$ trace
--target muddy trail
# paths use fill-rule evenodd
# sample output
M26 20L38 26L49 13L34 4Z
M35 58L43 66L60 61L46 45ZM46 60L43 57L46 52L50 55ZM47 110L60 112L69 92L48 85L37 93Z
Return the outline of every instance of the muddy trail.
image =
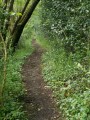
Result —
M27 114L28 118L28 120L62 120L62 119L59 112L58 111L57 107L56 106L54 98L52 96L52 92L51 90L44 81L41 73L41 58L43 51L43 49L35 42L33 42L33 46L35 49L33 53L26 59L22 69L23 80L25 85L25 88L27 92L26 91L26 96L24 98L24 104L25 102L24 108Z

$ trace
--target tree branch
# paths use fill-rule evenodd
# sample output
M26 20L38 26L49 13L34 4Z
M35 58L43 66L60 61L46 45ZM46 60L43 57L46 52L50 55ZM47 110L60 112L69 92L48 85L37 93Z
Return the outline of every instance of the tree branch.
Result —
M27 0L25 4L24 8L23 8L21 13L24 14L25 11L30 1L31 0Z
M7 1L9 0L3 0L4 7L3 8L5 11L7 7Z
M3 98L4 90L6 82L6 77L7 71L6 67L7 61L7 46L3 38L2 33L0 33L0 38L3 45L4 54L3 52L4 61L3 72L3 76L2 87L0 93L1 93L0 96L1 94L1 99L0 100L2 106L3 104L3 99L2 101Z
M29 8L25 11L18 24L17 25L17 26L12 36L12 46L14 49L14 51L17 45L21 35L26 24L30 18L37 5L40 1L41 0L33 0L32 3L31 3Z
M40 0L33 0L32 3L28 9L23 15L19 22L19 24L24 25L25 25L31 16L33 12Z
M18 16L20 17L17 19L15 23L12 31L11 34L13 34L16 28L18 23L22 16ZM21 14L23 15L30 1L31 0L27 0L23 9L22 10Z
M6 36L9 24L10 18L10 14L5 20L4 30L6 31L5 35L3 36L4 38L4 40L6 40ZM16 0L10 0L10 1L8 9L8 13L10 13L13 9L14 1Z
M10 0L10 2L8 12L11 12L13 9L14 1L16 0Z

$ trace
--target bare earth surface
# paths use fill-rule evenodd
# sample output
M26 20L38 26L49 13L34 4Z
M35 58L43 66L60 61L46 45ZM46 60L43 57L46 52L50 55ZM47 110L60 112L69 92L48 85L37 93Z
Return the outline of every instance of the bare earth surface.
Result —
M52 92L48 86L46 84L43 79L41 72L41 58L43 51L41 47L36 43L34 41L33 45L35 49L31 56L29 56L26 60L24 65L23 66L22 71L23 79L25 86L25 87L27 91L26 96L24 98L25 106L24 106L25 108L26 113L27 111L28 120L62 120L61 116L60 118L60 113L59 113L57 108L56 107L54 98L52 96Z

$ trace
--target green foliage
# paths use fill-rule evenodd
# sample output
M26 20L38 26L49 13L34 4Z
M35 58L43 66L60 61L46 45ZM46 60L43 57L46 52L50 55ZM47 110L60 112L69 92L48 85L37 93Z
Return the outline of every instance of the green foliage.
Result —
M85 54L90 47L89 39L90 39L90 20L90 1L88 0L82 1L84 0L69 0L65 1L61 0L46 0L42 1L42 18L41 16L42 22L42 31L44 31L45 35L45 37L48 37L51 42L53 38L55 40L58 36L58 43L63 45L66 52L72 52L74 53L79 50L79 51L85 55Z
M2 3L0 3L0 32L4 32L2 28L3 28L4 19L7 17L7 14L3 9Z
M8 52L7 64L6 68L7 66L6 73L7 73L6 76L5 84L3 94L3 104L4 105L0 106L0 120L27 120L26 115L25 117L25 113L23 109L23 102L20 101L20 99L25 93L24 85L23 85L21 73L22 67L23 62L24 64L24 59L29 55L31 54L33 50L31 44L32 39L30 35L27 31L27 29L30 30L30 26L26 26L26 27L21 38L21 40L19 44L18 48L14 54L15 55L10 55L10 52ZM4 56L2 56L2 58L0 60L0 93L1 91L3 79L3 71L4 73L3 68L4 62L3 60ZM0 46L1 48L1 43ZM1 95L0 97L1 99Z
M24 5L26 1L24 0L20 1L22 0L15 0L14 6L14 10L17 12L21 12Z
M24 29L23 33L25 34L22 34L19 44L19 48L30 49L32 49L31 43L33 38L33 30L34 32L33 27L31 23L32 22L28 22L25 28Z
M63 0L44 0L43 2L42 0L40 7L38 10L37 16L39 16L38 23L36 19L35 18L35 22L37 25L36 37L38 42L46 49L46 51L43 56L42 60L42 64L43 76L45 80L48 84L53 89L54 97L56 97L58 108L59 106L60 110L64 116L67 120L89 120L90 118L90 48L89 50L90 45L89 41L90 37L89 35L90 27L89 29L90 24L89 20L90 18L90 1L88 0L82 1L84 0L67 0L69 1ZM40 11L42 13L38 14Z
M30 26L30 22L29 22L25 28L22 36L21 37L21 41L20 39L19 44L15 53L12 55L11 51L12 51L9 45L10 44L11 41L11 37L9 33L10 31L10 34L15 22L19 16L22 16L21 12L23 7L25 7L22 5L24 5L26 1L24 0L16 0L13 6L13 10L9 12L8 13L9 5L10 1L8 1L7 7L6 9L2 9L4 8L4 5L1 4L1 0L0 3L0 30L2 37L2 39L0 35L0 120L27 120L26 116L25 118L25 113L23 110L23 104L20 100L20 97L25 94L24 87L22 80L21 73L22 65L24 62L24 58L26 58L26 56L31 54L33 50L31 45L32 39L33 25L33 21L31 21L32 23ZM6 69L4 69L4 49L2 45L1 41L3 39L4 35L4 34L8 35L6 36L7 38L5 42L7 45L7 41L8 43L8 51L7 49L8 56L6 65ZM9 26L8 28L10 29L6 29L5 26L7 23L7 21ZM6 84L3 84L3 80L4 82ZM3 91L2 89L3 87ZM7 74L4 74L5 73Z
M28 50L23 50L25 49L21 50L17 50L17 51L14 56L10 56L8 57L7 66L7 77L4 91L3 95L4 93L3 100L3 105L0 109L0 120L6 119L7 120L13 120L17 119L22 120L26 120L25 115L26 114L22 111L22 107L23 107L21 103L20 102L19 98L23 95L24 95L24 86L23 86L21 74L20 74L23 62L23 58L25 58L29 53L29 51L31 54L31 49L30 52L29 50L27 55L27 51ZM1 70L1 65L0 67L0 72ZM3 69L3 66L2 67ZM3 79L3 76L2 77Z
M66 1L60 0L45 0L41 2L41 4L40 9L37 11L43 13L38 15L39 16L37 28L40 31L36 32L36 37L41 45L45 48L46 48L46 51L43 56L42 61L42 70L43 76L48 85L53 89L53 93L54 97L56 97L57 104L66 120L89 120L90 118L90 51L89 49L90 45L89 41L90 37L89 35L90 27L89 29L90 23L89 21L90 17L90 10L89 12L90 6L90 1L88 0L85 1L81 0L70 0Z
M90 118L90 69L85 68L85 66L80 64L79 61L80 58L78 54L74 57L72 53L68 58L66 55L66 54L63 49L56 49L52 46L51 50L49 49L43 56L43 61L42 59L43 66L42 64L43 70L43 75L46 82L47 80L48 85L53 89L54 97L56 97L58 108L59 106L60 110L66 119L67 120L89 120ZM75 57L78 56L77 58ZM78 62L77 60L78 57Z

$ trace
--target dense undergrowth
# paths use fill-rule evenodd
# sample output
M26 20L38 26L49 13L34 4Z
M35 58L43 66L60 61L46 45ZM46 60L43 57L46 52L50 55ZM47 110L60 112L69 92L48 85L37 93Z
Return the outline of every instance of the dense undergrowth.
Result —
M31 35L27 33L28 29L31 30L28 28L29 24L28 25L25 29L21 38L21 40L19 44L18 48L14 54L15 55L10 55L10 53L8 54L6 66L6 77L4 89L3 93L2 104L0 107L0 120L25 120L27 119L25 115L25 113L23 109L23 102L20 101L21 95L22 97L25 93L24 85L23 85L21 73L22 66L24 62L24 60L27 56L31 54L33 50L31 44ZM4 63L3 61L4 55L1 60L0 58L0 88L2 88L3 78L4 70L3 72Z
M89 67L90 61L89 62L90 55L88 54L84 59L88 62L88 66L80 63L82 63L82 55L80 55L80 53L73 54L71 53L67 58L67 55L63 48L56 48L55 43L53 42L51 43L48 39L48 41L44 38L40 39L39 37L39 42L46 50L42 57L42 72L44 79L47 83L53 90L53 95L56 99L57 103L57 105L62 113L66 120L89 120L90 118L90 65ZM43 40L45 41L42 41Z
M51 50L47 51L43 56L43 61L42 59L43 65L43 75L49 86L50 85L52 87L54 94L54 95L56 98L58 106L67 120L89 120L90 118L90 70L88 69L87 69L77 61L75 60L73 55L72 54L67 58L64 51L63 50L55 49L52 46Z
M18 98L23 95L24 91L22 83L21 75L20 73L22 64L25 57L32 52L31 43L31 36L32 34L33 38L36 38L39 43L46 49L46 51L43 55L42 60L42 73L45 80L49 86L53 89L53 93L54 97L56 97L57 104L66 120L90 120L90 41L89 43L90 35L90 9L90 1L88 0L82 1L84 0L73 0L69 1L69 0L65 1L61 0L44 0L46 1L42 1L42 6L40 3L40 5L37 9L37 10L32 17L31 25L28 24L22 37L21 40L19 48L16 52L14 56L9 55L7 61L7 76L3 98L4 102L3 107L0 107L0 120L14 120L16 119L23 120L27 119L24 116L24 112L22 112L22 104L20 103ZM3 59L0 59L0 79L3 79L3 70L2 72L3 64Z
M43 7L42 13L42 17L39 13L39 17L42 19L38 21L34 20L38 27L41 31L37 31L36 34L37 41L46 49L46 51L43 55L42 60L42 73L44 78L47 83L53 90L53 94L56 99L57 103L58 106L63 115L66 120L90 120L90 57L89 44L87 44L87 47L82 47L82 43L84 46L84 42L87 43L87 42L82 40L83 38L83 34L80 39L79 37L76 42L72 40L74 39L69 37L72 36L72 33L68 35L67 33L66 36L62 35L62 31L63 31L64 27L68 29L69 30L68 26L68 22L64 24L63 28L60 31L60 25L57 21L63 20L62 21L62 23L65 22L63 18L60 18L59 13L60 12L56 13L56 9L55 9L57 2L50 7L48 6L51 5L51 2L48 0L46 4L46 0L44 3L47 6ZM74 38L81 34L79 30L77 35L73 34ZM79 24L75 20L75 25L73 25L73 29L75 27L76 30L76 25ZM58 2L58 11L60 10L59 3L61 4L59 0ZM81 19L81 17L76 15L77 19ZM65 11L67 15L68 16L67 11L65 7ZM69 24L73 24L73 22L69 21ZM56 35L60 32L61 32L59 35L61 35L61 36ZM67 6L67 4L63 2L63 4ZM59 18L58 19L54 17L51 16L55 16ZM49 12L45 13L45 10ZM78 41L81 41L81 44L78 42ZM62 42L62 38L63 40L65 43ZM70 17L68 17L68 19L69 20ZM82 16L81 12L80 15ZM81 29L80 26L79 29ZM54 2L53 0L51 1ZM63 6L62 7L64 10ZM68 6L71 7L73 6ZM53 30L52 28L53 25ZM66 39L67 41L64 40ZM74 47L74 52L73 50Z
M88 0L83 1L81 0L73 0L69 1L69 0L65 1L61 0L54 0L48 1L50 0L44 0L46 1L42 1L40 12L43 14L39 14L40 18L40 22L38 25L41 31L40 33L38 30L37 36L36 36L39 42L46 50L42 58L42 70L43 76L45 80L48 84L53 89L54 97L56 97L57 104L60 109L60 110L66 119L67 120L90 120L90 45L89 38L90 28L88 28L90 25L90 21L89 23L90 17L90 10L89 12L90 6L90 1Z

